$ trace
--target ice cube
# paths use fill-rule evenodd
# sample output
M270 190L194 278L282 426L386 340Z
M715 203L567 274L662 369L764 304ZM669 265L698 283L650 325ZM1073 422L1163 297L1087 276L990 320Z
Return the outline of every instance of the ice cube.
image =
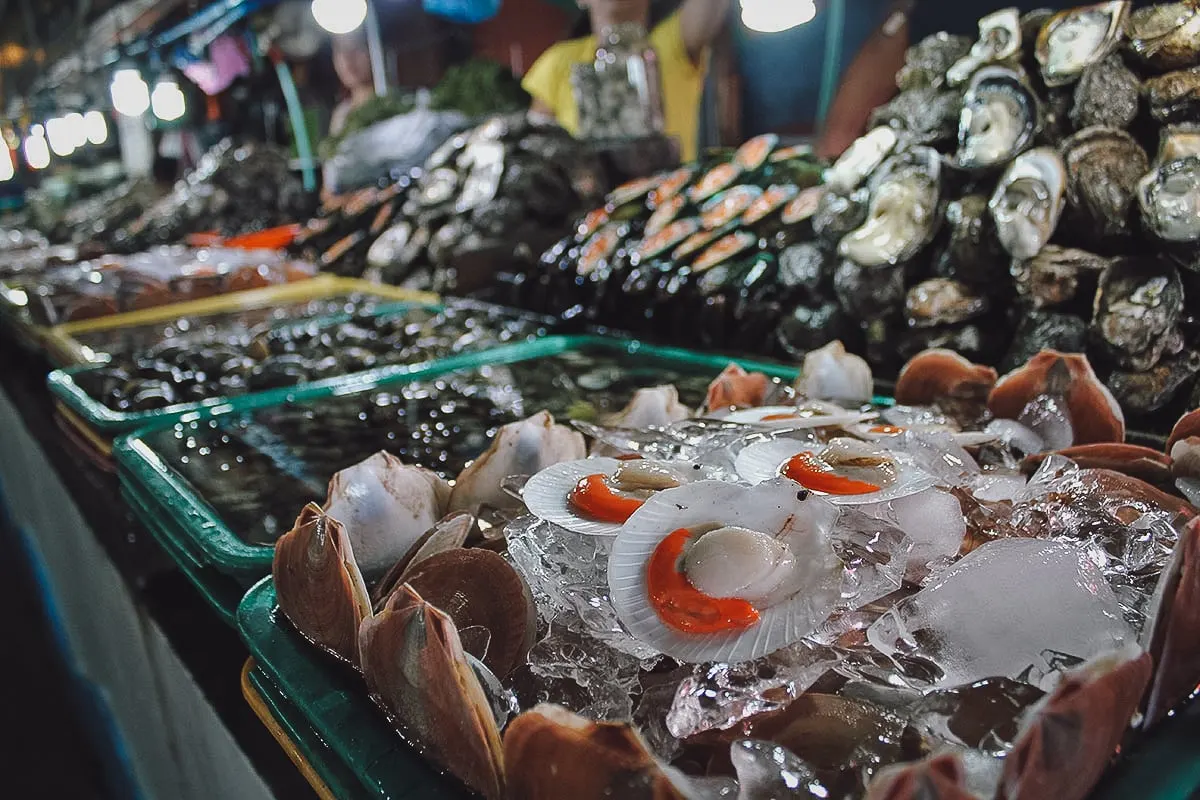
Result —
M908 430L888 442L888 449L909 454L914 460L919 469L937 478L945 487L958 485L971 476L979 473L980 469L974 458L957 442L949 431L937 430Z
M1018 417L1018 422L1025 426L1041 439L1045 450L1060 450L1071 446L1074 442L1074 430L1065 402L1060 398L1049 395L1039 395L1029 402Z
M966 521L959 500L951 494L935 487L886 503L860 505L861 510L871 517L886 522L902 531L914 543L908 557L921 567L938 559L957 555L967 531Z
M829 790L821 784L813 770L798 757L782 746L771 742L745 739L736 741L731 745L730 757L737 774L739 786L738 800L804 800L829 797Z
M886 655L904 655L928 660L941 673L934 686L950 687L992 677L1019 677L1023 671L1043 665L1050 650L1084 659L1137 638L1122 616L1122 608L1099 567L1089 558L1085 550L1064 542L1027 539L1005 539L986 543L940 574L928 587L894 606L867 630L868 642Z

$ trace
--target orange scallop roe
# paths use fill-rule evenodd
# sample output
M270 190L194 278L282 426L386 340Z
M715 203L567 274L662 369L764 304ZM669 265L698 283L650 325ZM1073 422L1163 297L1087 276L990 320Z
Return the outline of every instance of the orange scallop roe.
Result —
M692 585L679 568L685 547L691 535L689 529L681 528L671 533L657 545L647 567L646 580L650 602L660 620L670 628L689 634L705 634L744 629L757 624L760 618L760 612L748 601L738 598L714 598L701 592Z
M898 426L883 424L882 424L869 427L868 432L885 435L897 435L903 433L906 429Z
M832 466L823 461L814 452L806 451L794 456L787 461L781 470L781 474L811 490L832 495L854 495L871 493L880 491L880 486L867 482L850 479L836 474Z
M763 416L761 419L762 422L780 421L800 418L800 415L793 413L780 413L778 414L774 414Z
M603 474L594 474L582 478L568 495L568 504L583 515L602 522L622 524L644 504L643 500L623 496L615 492L608 484Z

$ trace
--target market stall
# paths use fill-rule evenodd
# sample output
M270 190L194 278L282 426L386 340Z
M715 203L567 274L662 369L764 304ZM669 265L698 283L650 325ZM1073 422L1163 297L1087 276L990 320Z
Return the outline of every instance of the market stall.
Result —
M16 218L0 238L0 490L46 564L81 674L104 689L134 780L148 796L596 798L1179 798L1200 789L1195 692L1200 683L1200 327L1197 323L1200 9L1187 1L1137 9L1119 0L1052 13L1003 10L983 17L976 37L936 34L908 50L895 98L874 112L868 131L832 162L779 134L760 135L681 164L642 78L658 69L644 30L604 39L623 69L584 62L573 85L589 99L578 135L518 105L514 81L493 66L452 71L428 99L384 93L326 145L325 195L315 193L316 164L269 143L220 139L166 195L129 184L85 200L39 227ZM211 42L254 10L237 5L142 22L148 53ZM287 34L282 16L248 34L277 45Z

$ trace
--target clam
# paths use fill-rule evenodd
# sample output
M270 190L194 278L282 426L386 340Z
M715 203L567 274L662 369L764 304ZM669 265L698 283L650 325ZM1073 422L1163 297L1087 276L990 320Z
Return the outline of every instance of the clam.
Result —
M644 798L648 800L684 800L690 793L680 789L665 768L659 765L635 729L628 724L596 722L577 715L560 706L541 704L521 714L508 725L504 738L504 763L510 797L525 800L604 800L608 798Z
M426 602L409 585L402 585L390 598L378 615L363 622L358 639L363 675L373 698L386 710L408 738L471 789L489 800L500 800L504 795L504 758L499 733L487 696L463 649L457 629L449 616Z
M847 234L839 244L838 253L864 267L901 264L911 260L929 243L938 230L941 220L941 157L935 150L925 147L914 147L890 159L873 175L870 184L870 201L867 219L861 226Z
M948 83L953 86L966 83L976 71L987 65L1016 59L1021 50L1022 40L1020 19L1018 9L1008 8L989 14L979 20L979 37L969 53L951 66L946 75Z
M1031 259L1012 263L1011 272L1018 295L1034 309L1052 308L1067 305L1079 298L1092 298L1100 276L1110 263L1109 260L1084 250L1049 244Z
M1200 66L1188 69L1176 71L1149 79L1145 82L1144 89L1151 115L1155 120L1165 124L1189 122L1200 122Z
M1067 175L1067 218L1081 234L1089 238L1124 239L1131 237L1137 229L1135 200L1139 181L1146 173L1150 164L1145 151L1128 133L1112 128L1092 127L1075 134L1062 142L1061 151Z
M905 303L905 318L911 327L922 328L963 323L981 315L990 307L987 298L959 281L943 278L932 278L916 285L908 291Z
M1130 7L1128 0L1111 1L1064 11L1049 19L1042 29L1037 42L1036 55L1046 86L1053 87L1065 85L1076 80L1086 68L1102 61L1117 49L1121 44Z
M484 505L498 509L517 509L520 505L519 501L506 494L501 486L506 477L517 475L532 475L550 464L586 457L586 447L582 434L557 424L549 412L543 411L524 420L503 426L497 434L491 448L470 465L459 475L449 500L449 511L476 510Z
M945 82L946 74L952 65L968 54L972 46L972 41L969 37L953 35L944 32L940 32L927 37L907 50L905 57L905 64L898 73L896 79L897 85L902 92L924 88L940 88Z
M966 169L989 169L1005 164L1032 145L1038 126L1039 111L1037 98L1032 90L1018 74L1010 69L999 67L987 67L976 72L963 100L958 130L957 164Z
M1073 106L1070 112L1070 120L1078 131L1094 125L1123 129L1133 122L1139 112L1141 84L1137 76L1127 67L1119 54L1113 54L1101 62L1085 69L1075 89Z
M995 368L974 364L954 351L941 349L925 350L908 361L901 370L895 384L894 397L898 404L919 406L932 405L944 400L963 400L984 402L998 378Z
M1074 445L1098 442L1123 442L1125 434L1124 415L1119 405L1105 386L1096 376L1086 356L1043 350L1023 366L1001 377L988 397L988 408L997 418L1018 419L1026 407L1042 395L1062 399L1074 434Z
M734 363L730 363L709 386L704 409L709 413L722 409L752 408L763 405L770 387L770 380L765 374L757 372L751 373Z
M390 453L381 451L360 463L336 473L330 481L324 513L341 523L352 545L357 564L367 578L376 577L391 567L408 552L415 542L443 516L450 494L450 487L440 476L421 467L405 465Z
M337 520L328 516L313 502L302 510L292 529L277 541L272 569L280 608L302 636L333 655L351 664L358 665L358 631L360 623L371 616L371 604L364 580L355 561L352 546L344 528Z
M998 238L1009 254L1018 259L1031 259L1043 248L1055 231L1063 208L1067 178L1064 164L1058 153L1051 148L1037 148L1019 155L1006 170L989 202L989 208L996 226Z
M611 427L632 428L664 427L692 416L692 411L680 403L676 387L670 384L654 387L637 389L629 402L622 410L605 419L603 423Z
M1135 10L1127 22L1128 49L1146 64L1160 70L1178 69L1195 63L1200 56L1200 7L1191 1L1157 4Z
M1170 565L1161 573L1148 613L1149 622L1143 633L1143 644L1154 659L1155 669L1146 698L1145 710L1147 727L1157 723L1195 691L1197 674L1200 670L1200 520L1194 520L1181 531Z
M889 766L880 771L868 787L866 800L976 800L976 795L966 787L966 771L960 759L950 752L914 763Z
M878 126L855 141L825 173L824 182L829 191L836 194L849 194L866 180L889 156L896 147L898 140L897 132L888 126Z
M1193 249L1200 244L1200 130L1187 126L1172 126L1163 130L1157 161L1138 185L1138 199L1143 222L1151 233L1171 246Z
M1152 671L1151 657L1133 646L1114 653L1098 656L1065 676L1054 691L1034 707L1014 748L1006 757L997 798L1005 800L1030 800L1053 797L1057 800L1081 800L1088 796L1116 751L1137 708Z
M739 661L760 657L803 637L823 622L838 602L843 569L831 546L830 533L836 514L835 507L786 480L771 480L753 488L717 481L701 481L661 492L645 502L623 526L614 543L608 566L610 596L621 623L640 642L682 662Z
M864 359L847 351L841 341L835 340L805 356L800 376L795 383L795 389L800 395L813 400L827 400L855 405L870 402L874 394L873 377L869 366Z
M1115 260L1103 274L1096 295L1092 327L1105 348L1119 364L1137 370L1148 370L1158 363L1172 340L1171 336L1184 311L1184 288L1177 269L1164 259L1128 257Z
M416 565L440 553L463 547L466 541L473 531L477 521L474 515L464 512L453 512L440 520L414 543L407 554L394 564L376 584L372 593L372 599L376 607L380 606L404 580Z

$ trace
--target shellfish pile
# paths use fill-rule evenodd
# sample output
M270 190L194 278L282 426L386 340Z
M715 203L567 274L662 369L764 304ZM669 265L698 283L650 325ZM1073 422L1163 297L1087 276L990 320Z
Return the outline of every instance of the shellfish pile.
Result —
M449 483L383 452L334 476L324 506L310 504L276 546L273 572L281 611L303 637L361 672L371 696L412 743L481 797L1085 798L1123 741L1153 725L1190 695L1200 674L1196 629L1200 498L1200 411L1181 418L1165 453L1126 443L1122 411L1084 356L1045 350L1005 377L946 349L921 352L901 370L895 406L874 404L870 367L836 342L806 357L802 377L792 386L732 365L713 381L698 413L681 406L671 386L638 391L623 412L598 424L575 423L591 443L544 412L501 428L490 450Z

